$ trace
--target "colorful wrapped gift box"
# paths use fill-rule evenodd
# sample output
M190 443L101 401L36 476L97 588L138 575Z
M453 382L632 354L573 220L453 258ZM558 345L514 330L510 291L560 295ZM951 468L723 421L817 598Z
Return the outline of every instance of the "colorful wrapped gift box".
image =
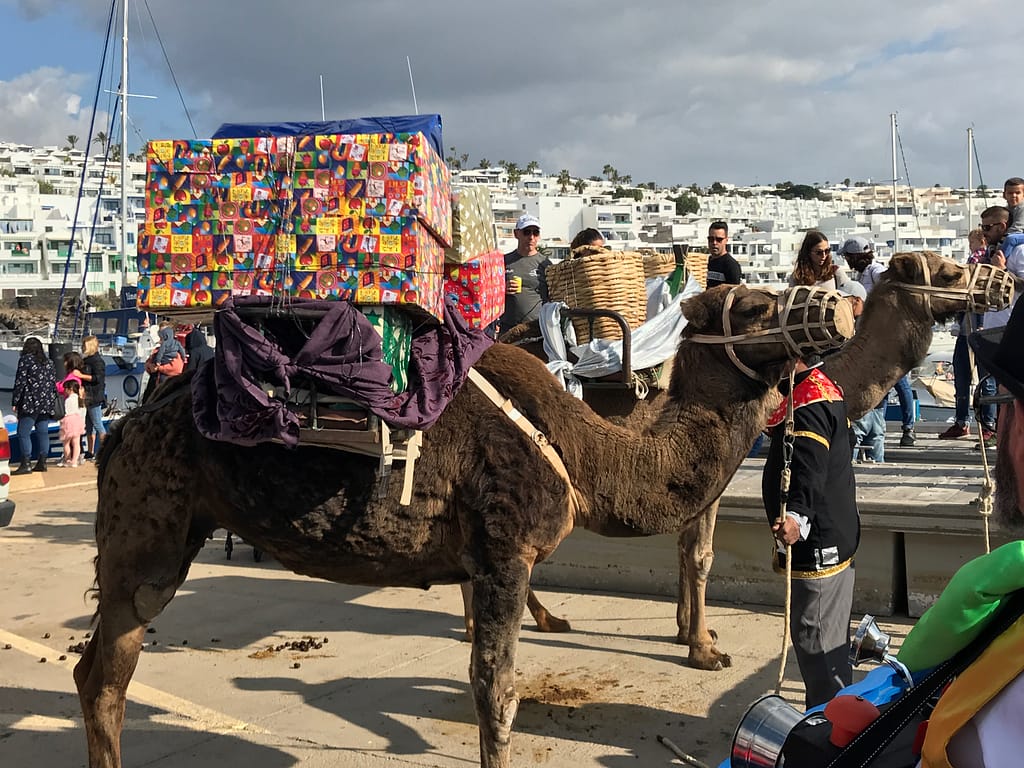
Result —
M500 251L493 250L479 258L458 265L446 264L444 270L445 274L444 289L446 299L456 302L460 311L472 328L485 328L500 317L504 310L505 300L505 272L504 257Z
M322 198L335 198L359 204L349 208L349 212L376 217L415 216L446 245L451 244L451 172L422 133L336 134L298 137L295 152L295 170L292 182L295 189L319 190Z
M465 263L482 256L496 249L493 214L489 188L480 185L452 189L452 245L444 251L446 263Z
M390 388L396 393L404 392L408 384L407 380L412 338L413 320L408 314L390 307L379 307L361 306L360 309L373 326L382 339L382 360L391 366L393 377Z
M153 141L147 149L148 172L145 223L140 227L139 274L171 276L151 281L145 297L150 306L212 306L203 290L204 274L260 272L256 281L231 281L234 293L285 291L370 303L416 305L435 317L441 318L443 244L450 239L450 178L447 168L422 134L364 134L200 141ZM313 272L312 282L296 273Z
M197 308L214 308L224 305L232 293L231 276L227 273L209 273L192 272L183 274L161 274L139 275L137 303L140 308L154 309Z

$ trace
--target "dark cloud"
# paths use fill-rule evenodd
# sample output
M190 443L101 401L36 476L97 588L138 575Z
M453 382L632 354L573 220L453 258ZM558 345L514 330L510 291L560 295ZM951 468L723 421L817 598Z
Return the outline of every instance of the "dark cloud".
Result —
M608 0L523 0L506 6L469 0L440 0L429 4L390 0L359 4L312 0L288 4L259 0L239 3L181 0L149 4L200 134L209 134L220 122L319 118L319 74L324 76L325 100L330 117L410 113L413 105L406 62L411 57L419 109L443 114L446 143L476 159L538 160L547 171L592 175L609 163L635 179L674 183L813 181L890 177L888 114L897 110L913 183L963 183L964 129L974 121L995 173L1005 175L1000 146L1010 147L1012 116L991 109L1009 94L1000 71L1012 72L1012 40L986 40L976 17L1014 17L1009 0L982 0L969 7L944 0L872 0L842 5L796 0L763 3L735 0L701 3L660 0L630 6ZM158 112L144 105L139 111L140 130L149 135L189 135L187 123L172 107L175 98L144 4L134 10L133 67L154 72L166 94ZM82 23L100 34L110 8L105 0L64 0L58 12L79 13ZM58 0L19 0L22 13L47 13Z

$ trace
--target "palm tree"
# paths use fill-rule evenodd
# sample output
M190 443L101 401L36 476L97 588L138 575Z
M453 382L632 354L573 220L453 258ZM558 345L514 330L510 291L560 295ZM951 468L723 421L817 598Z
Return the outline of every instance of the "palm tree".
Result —
M121 145L117 144L110 147L110 158L112 161L119 162L121 159Z
M107 151L107 147L109 142L109 138L105 132L101 131L96 134L93 140L93 144L99 144L101 148L102 153L105 155Z
M587 185L586 181L581 178L576 180L574 184L574 187L577 193L582 195L585 190Z
M621 176L616 179L624 186L630 186L632 182L632 176L628 174Z
M607 180L611 181L613 177L617 179L618 175L617 171L613 166L609 164L605 164L603 168L602 173L606 178Z
M562 193L565 194L572 183L572 180L569 171L566 169L562 169L558 175L557 182Z
M505 167L505 169L509 184L514 188L523 175L522 169L518 168L517 164L513 162L508 162Z
M69 135L65 137L69 149L75 149L76 145L80 138L76 135Z
M525 171L528 174L532 174L536 173L539 168L539 163L534 160L530 160L527 165Z
M477 166L481 169L487 169L491 167L491 162L486 158L481 158Z

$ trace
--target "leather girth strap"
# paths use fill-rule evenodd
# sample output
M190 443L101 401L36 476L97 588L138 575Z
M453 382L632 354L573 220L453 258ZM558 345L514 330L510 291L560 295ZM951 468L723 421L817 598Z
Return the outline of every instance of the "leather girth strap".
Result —
M540 451L544 457L568 486L570 509L574 519L584 510L583 502L576 491L568 472L561 458L542 432L535 427L524 414L517 409L510 399L503 397L485 377L474 368L469 368L468 379L516 425Z

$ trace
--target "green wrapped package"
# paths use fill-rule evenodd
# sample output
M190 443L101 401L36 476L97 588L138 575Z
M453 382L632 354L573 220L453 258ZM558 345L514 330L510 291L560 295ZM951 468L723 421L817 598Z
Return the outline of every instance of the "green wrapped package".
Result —
M387 306L361 306L360 309L380 336L382 340L382 358L392 369L391 389L396 393L404 392L408 385L408 371L411 348L413 321L409 314L401 309Z
M1024 541L1013 541L964 564L954 575L937 600L916 623L900 648L898 659L914 672L931 668L950 657L973 641L1011 593L1024 587Z
M452 264L463 264L479 258L495 250L494 216L491 207L490 191L485 185L456 188L452 192L452 246L445 249L445 262Z

